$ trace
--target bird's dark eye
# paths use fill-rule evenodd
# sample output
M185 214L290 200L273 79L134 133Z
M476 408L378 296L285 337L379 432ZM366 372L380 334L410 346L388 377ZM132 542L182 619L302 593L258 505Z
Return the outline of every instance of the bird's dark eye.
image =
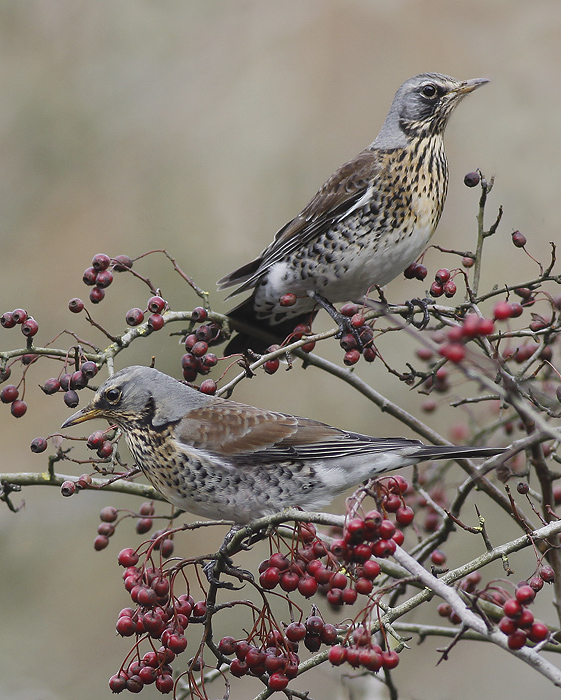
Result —
M105 393L105 397L110 404L116 404L120 400L121 396L121 390L117 388L110 388Z
M429 83L429 84L423 86L421 90L421 94L425 97L430 99L434 98L437 94L437 89L434 85Z

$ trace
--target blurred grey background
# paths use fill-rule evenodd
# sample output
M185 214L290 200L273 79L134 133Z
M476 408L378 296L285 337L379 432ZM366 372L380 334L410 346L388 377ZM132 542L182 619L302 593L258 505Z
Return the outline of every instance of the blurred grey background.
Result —
M66 309L68 298L88 295L80 277L96 252L134 255L165 247L205 290L213 291L215 280L257 254L337 167L375 139L398 85L423 70L443 72L459 78L488 77L493 82L463 102L451 120L446 136L451 178L446 210L433 242L450 247L474 248L478 191L464 188L463 174L478 167L498 179L490 200L489 221L500 203L505 207L504 221L490 245L484 284L535 276L537 267L509 242L513 229L524 231L532 255L546 260L549 240L558 240L559 164L561 160L561 7L558 0L474 0L464 3L441 0L285 0L281 3L253 0L128 1L28 0L0 4L0 312L24 306L41 324L37 342L45 343L64 327L102 344L102 338ZM12 700L91 700L108 697L107 678L117 670L130 645L112 633L117 614L128 602L115 561L119 548L140 542L126 523L105 552L92 552L99 509L109 503L121 508L139 506L134 499L89 493L63 500L56 489L29 488L22 494L27 504L18 515L0 508L0 697ZM404 700L431 700L554 696L553 689L527 666L512 663L505 653L469 642L455 649L448 662L435 667L440 640L428 640L420 650L404 654L395 675ZM371 434L404 434L403 429L347 388L313 370L296 369L244 383L235 394L238 400L306 415ZM58 398L40 396L35 386L53 373L46 361L33 367L28 376L29 414L17 422L0 406L1 472L38 471L45 467L45 457L32 455L27 446L34 436L55 432L69 412ZM129 277L120 276L94 314L112 331L121 331L125 310L144 303L149 295ZM154 257L136 267L160 286L173 308L191 309L198 300L161 259ZM358 373L391 398L417 413L423 399L389 378L380 365L359 364ZM158 334L122 362L147 362L156 352L159 368L177 375L181 348ZM339 671L325 670L309 680L312 698L348 698L335 681ZM210 552L219 539L192 537L178 540L178 554ZM420 283L396 280L387 291L395 301L425 293ZM482 543L464 534L451 566L481 551ZM441 410L427 420L447 436L457 418ZM21 346L20 333L0 329L1 349ZM497 544L513 535L508 523L499 520L490 535ZM232 700L242 700L258 693L258 683L232 689ZM425 260L432 271L452 260L432 250ZM389 345L393 363L403 368L408 354ZM340 363L342 356L334 343L327 353ZM213 296L214 308L228 310L220 295ZM503 576L499 564L485 576ZM516 578L532 573L520 564ZM142 697L160 697L152 687ZM375 683L367 697L379 697Z

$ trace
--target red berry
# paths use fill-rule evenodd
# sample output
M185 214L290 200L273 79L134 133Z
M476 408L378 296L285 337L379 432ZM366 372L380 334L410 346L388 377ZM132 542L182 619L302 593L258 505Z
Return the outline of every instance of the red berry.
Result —
M494 319L499 320L505 320L511 317L511 303L504 301L496 303L493 310Z
M499 628L504 634L509 635L514 633L518 629L518 625L514 620L506 616L501 619L499 624Z
M286 675L282 673L278 672L274 673L269 677L268 684L271 690L278 691L284 690L287 686L289 681Z
M118 558L118 562L120 566L127 567L131 567L136 565L139 561L139 557L135 550L131 548L127 548L120 551Z
M117 510L113 507L108 506L104 508L100 511L100 519L104 522L110 523L115 522L118 516Z
M111 677L109 681L109 687L113 694L121 693L126 687L126 680L127 680L125 676L120 674L116 674Z
M142 310L138 308L133 308L128 311L125 317L126 323L130 326L136 326L143 322L144 318L144 314Z
M12 319L13 321L18 324L22 324L27 320L28 316L26 311L22 309L16 309L11 313Z
M365 319L363 315L364 314L359 313L352 315L350 323L353 327L358 329L365 325Z
M129 256L125 255L119 255L112 259L113 265L113 269L118 272L122 272L133 267L133 261Z
M81 368L80 368L85 377L88 379L95 377L98 371L98 368L95 362L91 361L87 361L82 364Z
M448 280L443 286L444 295L448 298L449 298L453 297L456 293L457 289L456 283L452 280Z
M94 286L96 282L97 275L97 271L93 267L89 267L84 271L83 276L83 282L88 286Z
M288 307L292 306L296 303L297 299L296 295L292 293L289 293L285 294L281 297L279 302L280 306L284 307Z
M333 575L330 580L330 589L345 589L348 583L348 580L345 574L341 572L338 572Z
M238 658L234 658L230 665L230 671L234 677L241 677L247 674L249 670L249 666L245 661Z
M360 357L360 353L358 349L351 349L345 353L343 360L345 365L350 366L354 365L359 361Z
M306 628L304 624L295 622L291 622L286 629L285 633L288 640L292 642L299 642L303 640L306 635Z
M46 439L42 437L37 437L32 440L30 447L31 451L35 453L40 453L44 452L47 448L48 444Z
M207 379L202 382L200 386L200 391L205 394L212 395L216 393L217 389L217 385L215 381L211 379Z
M89 297L91 302L95 304L100 303L104 299L105 295L105 290L100 287L94 286L90 291Z
M462 344L458 343L450 343L444 344L439 348L439 354L443 357L456 364L460 362L464 359L465 355L465 348Z
M103 253L99 253L94 256L92 260L92 267L97 271L106 270L109 265L111 261L109 257Z
M347 657L347 649L340 645L335 645L330 648L328 654L328 659L331 664L335 666L339 666L345 662Z
M61 488L61 495L65 497L72 496L76 491L76 486L74 482L66 480L62 483Z
M538 575L537 575L535 576L534 576L530 579L529 584L532 588L536 592L541 590L544 586L544 582L542 578Z
M108 535L98 534L94 540L94 549L97 551L101 551L107 547L109 543Z
M535 592L533 588L529 585L520 585L516 590L515 595L517 600L522 604L529 604L534 600L535 596Z
M169 674L163 674L158 676L155 683L155 686L158 691L163 694L169 693L173 690L174 686L174 682L173 677Z
M516 318L521 316L524 310L523 306L517 302L512 302L510 305L510 318ZM538 328L532 328L532 324L530 324L530 330L541 330L544 326L540 324Z
M356 592L362 595L369 595L373 588L373 584L371 580L365 577L359 577L355 584L355 588Z
M197 357L202 357L207 353L208 349L208 343L204 341L198 341L191 347L191 354Z
M4 403L11 403L17 399L19 395L19 391L15 385L6 385L0 392L0 400Z
M0 325L5 328L11 328L15 326L16 324L15 320L13 319L13 315L9 312L5 312L0 318Z
M162 297L158 296L153 296L148 300L147 307L148 311L154 314L160 314L164 310L166 303Z
M553 582L555 575L554 571L552 567L548 565L541 567L538 573L541 578L544 582L549 583Z
M535 643L542 641L547 638L549 634L549 630L547 626L542 622L536 621L532 625L528 633L528 638Z
M117 633L124 637L133 636L136 632L136 622L132 620L132 618L127 616L123 616L118 619L116 625L116 629Z
M429 290L429 294L433 297L438 297L442 296L443 292L444 292L443 285L436 281L434 281L431 285L430 289Z
M298 582L298 590L300 594L306 598L310 598L316 593L318 588L318 584L315 578L307 574L303 575Z
M507 641L509 648L514 650L521 649L525 645L527 637L525 632L521 630L517 630L508 636Z
M394 669L399 663L399 655L394 651L383 651L381 654L381 664L384 669L389 670Z
M357 304L351 303L347 303L342 306L340 310L341 314L347 317L351 317L357 313L358 312L358 308Z
M108 270L103 270L98 273L96 279L96 286L103 288L107 288L112 283L113 279L113 274Z
M485 336L492 334L494 330L494 322L490 319L483 318L479 320L478 326L478 330L480 335Z
M506 615L511 618L515 619L521 616L522 611L522 607L519 601L515 599L508 599L503 605L503 610Z
M16 399L11 405L11 412L14 417L19 418L25 414L27 410L27 406L26 402L18 399Z
M75 390L79 390L85 387L87 384L88 379L80 369L71 375L69 383L69 387Z
M405 269L403 273L406 279L411 279L415 278L417 263L413 262L415 263L412 263Z
M440 550L434 550L431 554L431 562L437 566L441 566L445 564L447 559L446 554Z
M267 590L271 590L277 586L280 582L281 575L279 570L275 567L269 567L264 571L260 574L259 581L261 586Z
M273 374L279 369L280 363L279 358L273 358L275 359L270 359L265 362L263 366L265 372L269 374Z
M21 330L23 334L27 337L33 337L38 331L38 325L36 321L30 316L21 326Z
M385 519L380 524L378 531L379 537L384 540L389 540L395 532L395 527L394 523L389 520Z
M63 399L66 405L71 408L75 408L79 403L79 396L75 390L69 390L64 393Z
M514 231L512 234L512 241L515 246L519 248L521 248L525 246L527 241L525 236L519 231Z
M397 523L404 526L410 525L414 518L414 512L412 508L408 506L400 506L397 510L395 515Z
M464 177L464 184L468 187L472 188L477 186L480 181L480 176L478 172L473 171L468 173Z
M438 270L436 274L435 275L435 281L442 285L444 285L450 278L450 272L447 268L443 268L439 270Z
M202 307L197 307L192 311L191 316L192 320L196 322L202 322L206 321L208 317L208 313L206 309Z
M415 278L421 281L425 279L426 277L428 272L426 267L425 266L421 264L417 264L415 270Z
M369 560L363 564L362 571L362 576L371 580L374 580L381 572L381 568L377 561Z
M234 638L230 636L225 636L219 641L218 648L221 653L227 656L233 654L236 648L236 642Z
M164 317L157 313L153 313L147 320L148 326L151 330L156 331L160 330L164 325Z

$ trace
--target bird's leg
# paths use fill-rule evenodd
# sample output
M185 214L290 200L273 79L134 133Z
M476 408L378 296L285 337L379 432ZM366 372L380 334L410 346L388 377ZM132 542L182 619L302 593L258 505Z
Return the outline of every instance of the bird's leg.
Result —
M311 290L307 292L310 297L328 313L338 326L339 329L335 336L336 338L340 338L344 335L349 333L353 335L357 343L358 349L363 350L363 344L358 331L351 323L349 318L340 313L325 297L314 291Z
M239 590L243 587L236 587L230 582L226 582L220 581L220 574L223 573L236 577L241 581L246 580L252 581L254 577L249 571L240 568L233 565L232 559L228 552L228 547L234 536L242 527L238 525L234 525L226 535L218 551L216 558L204 565L203 570L210 584L220 588L225 588L233 590ZM249 549L249 546L242 543L237 551L244 549ZM255 540L252 538L251 543Z

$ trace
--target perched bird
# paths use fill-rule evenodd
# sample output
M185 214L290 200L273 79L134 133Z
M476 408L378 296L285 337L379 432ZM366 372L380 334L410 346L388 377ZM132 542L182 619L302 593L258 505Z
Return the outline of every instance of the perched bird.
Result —
M103 418L120 427L136 462L152 485L172 504L191 513L213 519L226 519L242 525L256 518L294 506L310 511L320 508L351 486L388 471L415 464L422 460L490 456L503 452L501 448L440 446L425 446L420 441L401 438L376 438L339 429L311 419L270 411L204 394L154 369L141 366L132 366L119 371L103 383L87 406L66 420L62 427L66 428L94 418Z
M362 301L373 285L385 285L408 267L423 251L437 226L447 193L448 170L443 141L443 133L452 112L464 96L486 83L487 79L458 80L438 73L424 73L408 80L399 88L380 132L372 144L336 171L321 188L302 212L278 231L272 243L255 259L220 279L217 283L219 290L239 285L227 298L251 289L251 296L228 314L235 329L238 324L266 329L280 341L290 334L298 323L310 323L318 303L325 308L338 301ZM244 352L248 347L260 352L269 344L254 340L238 326L241 332L227 345L227 353ZM281 305L280 298L289 293L296 295L296 303L291 306Z

